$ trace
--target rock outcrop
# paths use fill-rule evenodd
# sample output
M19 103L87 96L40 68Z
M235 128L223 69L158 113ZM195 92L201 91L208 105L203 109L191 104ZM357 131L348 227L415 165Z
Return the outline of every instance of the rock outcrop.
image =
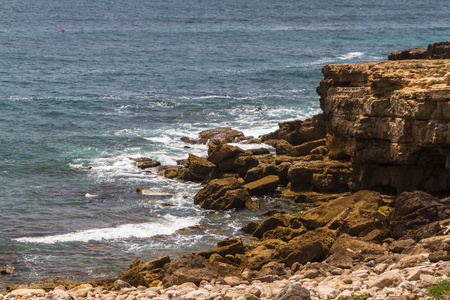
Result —
M317 91L321 97L320 101L324 114L327 131L327 147L331 158L350 158L353 164L353 175L351 184L352 190L367 189L396 192L419 189L431 192L450 191L450 85L450 60L402 60L354 64L326 65L322 70L324 77Z

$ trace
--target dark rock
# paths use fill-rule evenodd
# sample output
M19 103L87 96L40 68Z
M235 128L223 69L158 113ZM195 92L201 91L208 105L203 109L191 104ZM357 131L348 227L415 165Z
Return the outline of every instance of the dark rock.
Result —
M392 53L388 55L388 60L399 60L420 59L427 59L428 57L427 48L415 48L404 50L392 52Z
M406 235L410 234L412 238L420 238L415 233L419 228L435 221L443 220L450 217L449 212L443 204L439 202L438 198L431 196L431 195L421 191L416 191L412 192L403 192L395 199L395 207L389 214L389 218L391 226L391 236L397 239Z
M242 227L241 230L249 234L253 234L254 232L261 223L262 222L252 221Z
M389 245L389 250L395 253L401 253L405 250L412 246L416 243L415 240L411 239L404 239L406 240L402 240L396 241L394 242Z
M428 57L432 59L450 59L450 41L441 41L443 42L438 42L431 44L429 44L427 49Z
M180 257L176 260L164 266L163 273L162 283L165 288L175 285L179 285L186 282L192 282L199 285L202 280L211 281L211 280L219 278L220 274L208 260L202 256L190 254L185 254Z
M255 181L251 182L244 185L244 189L245 188L249 191L250 195L254 195L269 194L274 192L277 188L280 181L278 176L274 175L270 175Z
M281 226L279 226L274 229L269 230L265 232L264 233L262 237L263 240L268 239L279 239L284 241L288 241L298 236L303 234L307 231L305 227L303 226L300 228L295 229L287 227Z
M257 149L252 149L250 150L253 155L263 155L270 154L270 151L266 148L261 148Z

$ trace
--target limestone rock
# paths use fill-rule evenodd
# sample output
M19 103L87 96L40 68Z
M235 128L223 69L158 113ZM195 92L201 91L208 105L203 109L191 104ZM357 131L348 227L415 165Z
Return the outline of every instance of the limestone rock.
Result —
M199 138L195 139L187 137L182 137L181 140L186 143L191 144L205 144L209 141L215 139L219 140L226 143L237 142L241 141L246 139L244 135L241 131L236 130L226 127L221 127L219 128L211 129L200 132Z
M225 240L218 242L218 247L216 248L195 253L206 258L211 258L209 257L213 254L218 254L225 258L226 255L230 255L243 254L244 252L244 246L242 240L239 238L234 238Z
M354 172L352 180L353 190L374 188L394 193L416 189L435 192L450 190L450 176L448 160L450 153L449 125L450 117L450 104L449 99L450 87L446 82L446 72L441 68L446 68L450 61L444 59L439 61L434 60L414 61L389 61L372 63L325 65L322 70L325 77L317 90L321 98L321 104L327 128L327 146L331 158L352 158Z
M216 169L216 165L212 163L205 158L202 158L192 154L189 154L189 158L185 164L185 168L181 171L179 177L182 179L192 181L202 181L206 178Z

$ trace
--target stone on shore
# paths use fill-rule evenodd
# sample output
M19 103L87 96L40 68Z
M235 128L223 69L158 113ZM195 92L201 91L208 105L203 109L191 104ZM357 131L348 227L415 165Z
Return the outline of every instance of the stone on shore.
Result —
M270 175L255 181L245 184L243 187L249 191L250 195L256 195L269 194L275 191L277 188L280 181L278 176L276 175Z

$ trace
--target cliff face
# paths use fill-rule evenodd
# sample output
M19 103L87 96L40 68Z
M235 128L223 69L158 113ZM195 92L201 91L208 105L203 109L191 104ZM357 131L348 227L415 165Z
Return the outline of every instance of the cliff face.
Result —
M406 60L353 64L325 65L322 70L324 77L317 91L321 97L321 106L323 110L327 129L327 144L330 156L334 158L350 157L353 163L354 175L351 184L352 189L382 189L399 192L407 190L420 189L432 192L450 191L450 59L425 60Z

